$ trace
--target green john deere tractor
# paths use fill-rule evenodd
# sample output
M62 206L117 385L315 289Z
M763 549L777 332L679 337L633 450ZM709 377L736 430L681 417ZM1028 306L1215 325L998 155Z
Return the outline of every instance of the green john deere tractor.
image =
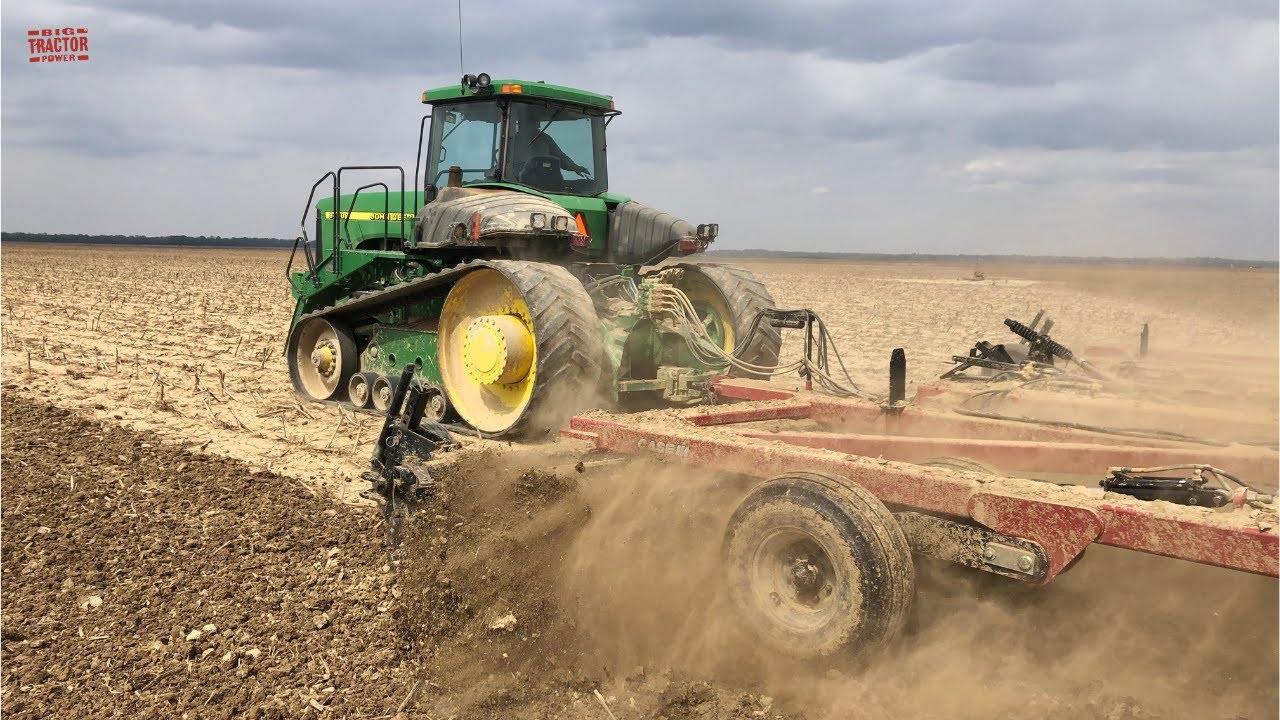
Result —
M704 401L717 374L763 375L776 365L781 336L775 325L757 319L775 304L765 287L744 269L727 265L660 263L704 251L719 233L717 224L694 225L608 190L605 131L618 112L609 96L538 82L492 79L482 73L421 95L431 114L422 118L412 187L406 188L405 169L392 166L354 166L327 173L312 188L287 274L297 302L286 349L293 386L305 399L385 412L404 368L411 363L429 393L428 414L434 420L457 418L486 435L525 435L557 428L567 415L593 404L635 400L686 404ZM383 179L344 192L344 178L375 173ZM316 200L316 191L328 181L332 194Z

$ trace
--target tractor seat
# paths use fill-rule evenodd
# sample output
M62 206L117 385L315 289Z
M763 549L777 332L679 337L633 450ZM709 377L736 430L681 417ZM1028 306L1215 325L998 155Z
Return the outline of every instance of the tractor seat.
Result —
M537 188L547 190L557 190L563 188L564 182L559 159L551 156L535 156L528 159L516 177L522 183Z

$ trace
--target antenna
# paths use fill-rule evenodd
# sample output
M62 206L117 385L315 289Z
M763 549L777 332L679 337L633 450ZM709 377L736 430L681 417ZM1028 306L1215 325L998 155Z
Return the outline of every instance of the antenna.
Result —
M457 0L458 28L459 50L459 58L460 68L459 72L465 74L465 66L463 60L463 47L462 24L462 0Z

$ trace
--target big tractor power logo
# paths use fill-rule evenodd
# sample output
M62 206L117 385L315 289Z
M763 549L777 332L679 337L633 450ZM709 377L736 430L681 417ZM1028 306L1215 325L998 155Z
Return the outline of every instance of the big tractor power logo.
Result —
M38 63L79 62L89 60L88 47L88 30L84 28L67 28L49 28L28 30L29 62Z

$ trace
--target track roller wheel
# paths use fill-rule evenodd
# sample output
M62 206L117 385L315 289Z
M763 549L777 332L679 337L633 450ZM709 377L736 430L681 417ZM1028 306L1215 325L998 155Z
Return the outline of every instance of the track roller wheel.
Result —
M343 399L348 387L348 379L356 369L357 355L354 339L346 327L322 318L312 318L297 325L289 339L286 353L292 382L296 390L306 398L318 401Z
M678 264L671 267L683 270L681 278L672 283L687 295L707 330L709 336L727 352L736 354L739 359L757 366L772 367L777 364L781 343L780 330L764 321L760 322L755 335L748 339L748 334L760 310L775 308L774 300L763 284L747 269L733 265L719 264ZM730 367L730 375L768 379L768 375L748 372Z
M380 375L375 377L371 385L371 402L374 409L381 413L385 414L391 403L398 383L398 379Z
M741 503L730 520L723 544L729 594L736 608L769 646L797 659L863 658L887 644L904 625L914 593L914 571L910 549L901 529L888 509L869 491L841 477L810 472L790 472L759 484Z
M441 388L432 386L426 389L427 399L424 417L433 422L442 422L449 410L447 399Z
M558 428L567 416L589 404L599 383L604 350L594 306L584 287L567 269L554 265L520 261L494 261L465 275L449 290L439 319L438 360L448 404L465 422L483 433L507 436L540 434Z
M351 377L348 383L348 398L351 403L359 408L366 408L370 406L372 397L371 381L371 374L365 373L355 373Z

